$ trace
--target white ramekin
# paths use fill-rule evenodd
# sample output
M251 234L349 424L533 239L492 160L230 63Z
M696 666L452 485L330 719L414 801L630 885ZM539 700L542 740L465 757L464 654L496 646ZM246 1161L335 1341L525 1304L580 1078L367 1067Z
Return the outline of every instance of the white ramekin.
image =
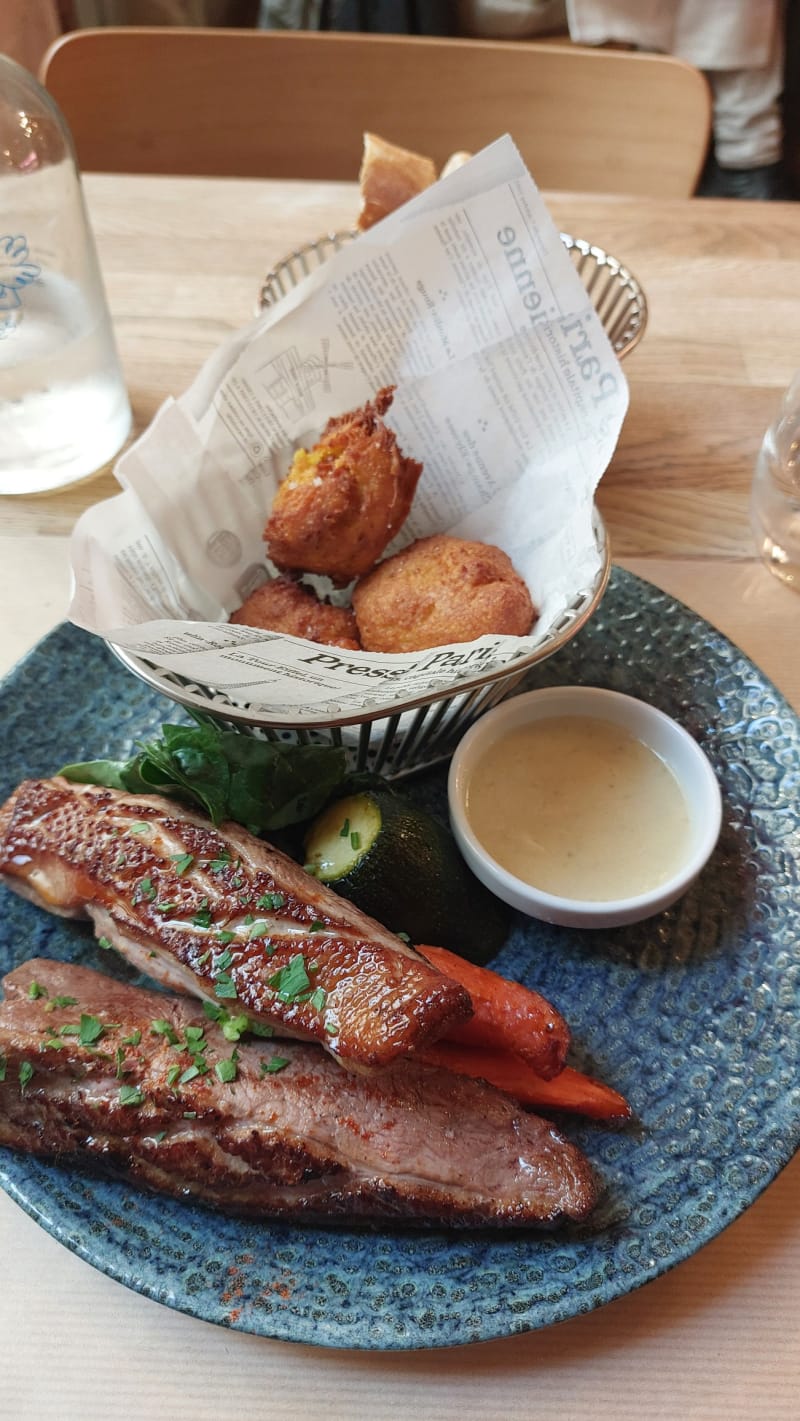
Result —
M707 861L717 841L721 824L721 797L717 780L707 757L689 733L673 719L642 700L605 689L581 686L562 686L533 691L513 698L481 717L458 744L449 770L448 791L451 824L464 858L477 877L501 899L529 916L551 923L572 927L603 928L638 922L665 909L687 890ZM584 716L617 724L649 746L669 766L681 786L688 808L690 828L680 869L651 890L628 898L598 901L571 899L544 892L507 871L492 856L489 847L478 839L464 812L470 776L491 743L502 734L534 720L561 716Z

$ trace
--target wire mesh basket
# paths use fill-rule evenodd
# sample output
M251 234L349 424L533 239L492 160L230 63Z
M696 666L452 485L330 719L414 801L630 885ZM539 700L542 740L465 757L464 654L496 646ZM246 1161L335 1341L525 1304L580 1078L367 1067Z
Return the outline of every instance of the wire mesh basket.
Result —
M562 232L560 236L589 295L618 358L626 356L643 337L647 321L647 301L641 285L619 260L593 244ZM328 234L292 252L267 273L260 289L257 310L263 310L272 306L339 250L359 236L353 229Z
M345 747L352 770L371 770L391 778L400 778L446 760L467 728L482 714L513 692L534 665L558 651L578 632L596 609L605 591L610 570L610 550L603 522L595 509L594 532L601 563L592 585L579 592L536 649L523 653L501 670L454 679L446 695L438 688L417 699L391 701L363 719L347 717L318 724L277 715L265 717L244 705L233 703L224 692L181 676L111 644L111 649L137 677L188 710L211 717L219 724L264 739Z
M212 717L217 723L260 738L345 747L352 769L377 771L389 778L400 778L448 759L461 736L478 717L514 691L535 664L560 650L582 627L598 606L606 587L610 569L610 552L605 528L595 508L592 523L598 554L598 570L590 586L582 588L536 649L525 652L502 669L452 680L444 694L440 686L415 699L389 702L365 716L341 718L320 723L275 714L266 716L243 703L234 703L223 691L188 679L116 646L110 647L125 665L146 683L190 711ZM626 355L643 336L647 318L647 303L640 284L617 259L583 240L560 234L618 357ZM292 252L266 275L258 297L258 310L272 306L358 234L354 230L328 234Z

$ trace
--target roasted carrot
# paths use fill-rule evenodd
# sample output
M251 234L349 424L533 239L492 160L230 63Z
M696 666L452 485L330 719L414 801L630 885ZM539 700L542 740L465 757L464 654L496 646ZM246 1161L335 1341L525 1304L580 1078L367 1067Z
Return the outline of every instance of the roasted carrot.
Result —
M621 1120L630 1118L631 1107L624 1097L607 1085L567 1066L554 1078L547 1080L539 1076L522 1060L509 1051L498 1049L476 1049L447 1042L437 1042L420 1053L420 1058L428 1064L448 1069L458 1074L481 1078L497 1088L515 1097L521 1104L551 1110L574 1112L596 1119Z
M486 968L475 965L443 948L424 945L417 949L438 970L464 987L471 997L474 1013L471 1019L448 1032L446 1039L476 1048L493 1050L497 1048L515 1053L539 1075L548 1079L558 1074L564 1065L571 1034L567 1024L553 1006L537 993Z

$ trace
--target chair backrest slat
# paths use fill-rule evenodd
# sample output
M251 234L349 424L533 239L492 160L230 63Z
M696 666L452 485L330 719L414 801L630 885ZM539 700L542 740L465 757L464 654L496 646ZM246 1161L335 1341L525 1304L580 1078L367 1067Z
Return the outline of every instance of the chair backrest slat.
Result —
M365 129L443 163L453 150L474 150L510 131L539 185L545 188L672 196L692 193L709 143L711 107L708 86L701 72L672 57L556 44L328 33L130 27L75 31L52 45L41 68L43 80L66 114L84 170L353 180L357 175Z

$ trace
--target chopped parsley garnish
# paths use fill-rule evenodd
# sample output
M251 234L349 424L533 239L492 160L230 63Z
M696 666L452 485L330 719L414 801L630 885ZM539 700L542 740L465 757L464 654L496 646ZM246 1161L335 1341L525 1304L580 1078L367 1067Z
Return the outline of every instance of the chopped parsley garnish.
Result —
M81 1031L80 1025L76 1023L68 1023L58 1027L58 1035L62 1037L69 1036L79 1036Z
M258 1037L271 1038L275 1032L270 1024L262 1024L252 1020L244 1014L231 1015L223 1006L209 1002L203 1002L203 1011L212 1021L219 1025L226 1039L233 1041L238 1040L243 1033L247 1031Z
M179 1084L187 1084L201 1074L201 1068L195 1063L184 1070L179 1077Z
M47 990L40 985L37 981L33 980L30 984L27 995L28 995L29 999L34 1000L48 996Z
M168 856L175 865L176 872L180 877L187 872L194 862L194 856L190 853L183 853Z
M34 1069L29 1061L24 1060L20 1063L18 1077L21 1090L24 1091L34 1074Z
M196 966L199 968L205 965L211 954L211 948L207 948L197 960Z
M403 941L409 944L411 943L411 939L409 934L403 931L399 931L395 935Z
M144 1097L138 1086L122 1084L120 1088L119 1097L119 1103L124 1106L141 1106L144 1102Z
M268 937L270 930L269 924L265 921L261 920L253 923L248 936L248 940L253 940Z
M349 817L346 817L339 833L339 837L346 838L350 835L350 822Z
M5 1054L0 1053L0 1082L4 1081L6 1077L7 1064Z
M266 893L257 899L256 906L261 909L266 910L276 910L282 907L285 901L284 895L280 893Z
M149 877L144 877L136 886L133 900L134 904L141 901L153 901L156 896L156 890Z
M306 967L305 960L301 952L293 956L288 964L268 979L268 984L283 1002L296 1002L311 986Z
M162 1142L166 1135L166 1130L161 1130L152 1136L153 1141L158 1144Z
M248 1030L249 1024L249 1018L244 1014L240 1014L235 1016L228 1016L220 1023L223 1036L230 1042L235 1042L239 1040L242 1034Z
M151 1034L164 1037L171 1046L176 1046L179 1042L179 1038L172 1025L167 1019L156 1019L151 1022Z
M127 860L127 855L121 851L113 863L113 869L119 869L126 866Z
M326 924L321 920L315 919L310 926L309 931L313 933L325 930Z
M128 833L139 836L149 832L151 825L147 822L143 821L139 821L129 826Z
M230 1058L223 1058L216 1063L214 1069L219 1080L223 1083L229 1083L235 1080L238 1073L237 1054L235 1050Z
M260 1063L262 1076L276 1073L282 1070L290 1064L289 1058L284 1058L276 1055L267 1060L262 1059Z
M39 1050L44 1051L49 1049L62 1050L65 1048L65 1042L57 1037L49 1036L40 1044Z
M353 831L350 835L350 840L351 846L354 851L358 851L361 846L361 837L359 831Z
M121 1078L123 1071L123 1065L125 1058L125 1053L122 1047L118 1047L115 1052L115 1074L118 1079Z
M235 939L235 934L227 930L220 930L215 934L216 940L224 944L229 943Z
M217 997L228 999L235 999L237 994L235 985L230 975L225 972L221 972L216 978L214 984L214 990Z
M138 1046L140 1044L142 1036L141 1030L135 1029L131 1034L123 1038L122 1039L122 1045Z
M181 1068L177 1065L173 1065L168 1070L166 1078L167 1085L171 1088L177 1081L181 1073Z
M319 987L313 991L309 1000L311 1005L321 1012L325 1006L327 995L323 988Z
M155 906L157 911L166 916L172 914L178 905L175 901L157 903Z
M197 1119L197 1111L183 1111L183 1118L188 1119Z
M225 853L218 857L208 861L208 866L213 874L221 872L232 864L232 857Z
M108 950L113 948L113 944L107 936L101 936L97 939L98 945L101 949Z
M106 1029L104 1025L98 1018L82 1012L78 1032L80 1046L91 1046L103 1036Z
M205 1049L204 1034L204 1026L188 1026L185 1030L185 1037L186 1047L189 1051L193 1052Z
M226 947L222 953L216 958L212 969L214 973L223 972L233 963L233 955L230 950Z
M251 1033L256 1036L263 1039L269 1039L273 1037L274 1033L274 1028L268 1024L255 1021L251 1019L248 1028Z
M49 999L45 1006L45 1010L49 1012L77 1004L77 999L71 996L62 995L58 995Z
M198 910L191 920L193 925L202 928L209 928L212 924L212 915L206 900L198 909Z

